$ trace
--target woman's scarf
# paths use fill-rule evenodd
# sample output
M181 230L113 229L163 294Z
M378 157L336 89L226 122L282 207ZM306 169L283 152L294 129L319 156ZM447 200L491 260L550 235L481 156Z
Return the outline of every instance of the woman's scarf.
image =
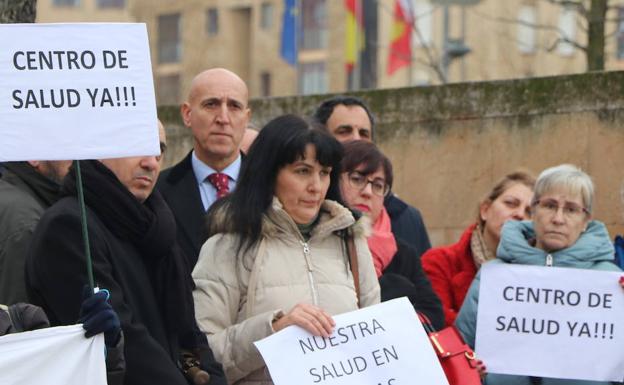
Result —
M98 218L103 221L107 229L120 239L128 241L136 247L144 260L157 300L161 306L160 310L168 331L172 334L186 339L186 335L195 328L193 297L192 296L193 283L183 255L176 242L176 224L173 214L158 191L154 190L145 202L141 203L118 179L115 174L99 161L81 161L81 171L86 205L97 214ZM62 188L62 195L76 196L76 173L72 166Z
M482 264L486 262L495 258L493 251L490 251L487 246L483 237L483 228L479 223L474 229L470 240L470 244L473 258L475 265L478 270Z
M391 220L385 208L383 208L378 218L373 225L372 231L372 235L368 237L368 245L373 257L374 266L376 271L377 277L380 277L387 266L389 265L397 251L397 244L394 236L391 230Z

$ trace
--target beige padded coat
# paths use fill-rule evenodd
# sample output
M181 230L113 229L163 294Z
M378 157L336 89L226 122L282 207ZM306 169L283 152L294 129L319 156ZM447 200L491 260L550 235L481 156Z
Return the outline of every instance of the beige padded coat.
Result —
M275 198L263 221L262 239L257 247L245 254L236 257L237 236L221 232L206 241L202 248L193 275L196 286L193 294L198 325L207 336L211 347L218 361L222 362L229 384L244 385L273 385L262 358L253 343L273 333L271 322L279 312L287 312L295 305L302 302L314 304L334 315L358 309L353 279L343 240L335 232L346 228L354 235L360 275L360 306L365 307L380 302L380 290L365 236L365 225L361 219L356 224L350 211L335 202L327 200L322 204L319 221L311 233L311 238L305 243L295 223L283 209L279 201Z

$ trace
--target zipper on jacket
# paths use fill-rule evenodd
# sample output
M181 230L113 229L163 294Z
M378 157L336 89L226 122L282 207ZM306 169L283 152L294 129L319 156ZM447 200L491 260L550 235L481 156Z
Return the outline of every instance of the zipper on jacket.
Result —
M546 263L544 264L548 267L552 267L553 265L553 258L551 254L547 254L546 259Z
M312 292L313 300L313 304L318 307L318 296L314 279L313 272L313 268L309 257L310 249L308 243L300 240L300 242L303 248L303 252L305 261L307 266L307 270L310 287Z

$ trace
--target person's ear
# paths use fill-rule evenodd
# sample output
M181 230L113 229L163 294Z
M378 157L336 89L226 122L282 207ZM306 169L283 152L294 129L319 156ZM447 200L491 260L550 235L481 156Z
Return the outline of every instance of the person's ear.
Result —
M479 213L481 220L486 221L487 213L490 207L492 202L488 201L485 201L481 203L479 207Z
M184 102L180 107L180 111L183 122L185 126L190 127L191 109L191 108L188 102Z

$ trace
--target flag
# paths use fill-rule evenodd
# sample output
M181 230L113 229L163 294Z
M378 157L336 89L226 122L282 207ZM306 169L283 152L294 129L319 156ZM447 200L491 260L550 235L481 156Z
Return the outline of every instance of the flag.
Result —
M365 49L365 44L361 0L344 0L346 11L345 42L345 63L347 73L351 73L353 70L358 60L359 54Z
M284 8L282 30L280 53L282 58L291 65L296 66L298 57L297 36L297 19L298 15L297 0L284 0Z
M392 74L397 70L411 63L411 45L412 23L412 17L410 7L407 0L394 0L394 11L390 46L387 70L388 75Z

